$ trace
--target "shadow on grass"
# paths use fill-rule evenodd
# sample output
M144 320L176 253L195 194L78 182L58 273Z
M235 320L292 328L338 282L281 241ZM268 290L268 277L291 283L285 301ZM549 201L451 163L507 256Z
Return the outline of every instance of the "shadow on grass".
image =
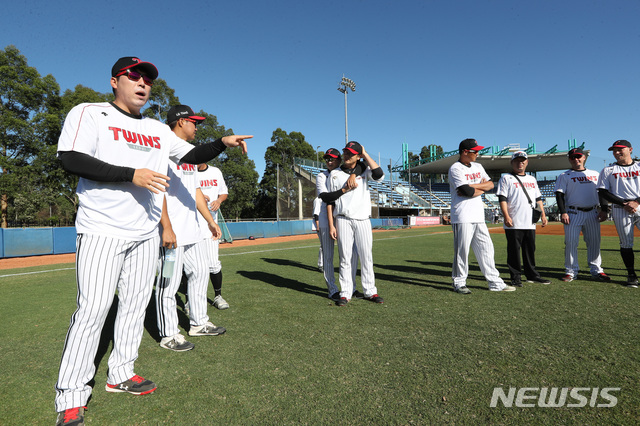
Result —
M319 272L317 266L312 266L296 261L288 259L272 258L262 258L260 259L268 263L275 264L281 266L288 266L295 267L306 270L315 272Z
M322 289L297 280L286 278L282 276L260 271L237 271L236 273L252 281L261 281L267 284L277 287L286 288L297 291L319 296L325 298L326 296L326 289Z

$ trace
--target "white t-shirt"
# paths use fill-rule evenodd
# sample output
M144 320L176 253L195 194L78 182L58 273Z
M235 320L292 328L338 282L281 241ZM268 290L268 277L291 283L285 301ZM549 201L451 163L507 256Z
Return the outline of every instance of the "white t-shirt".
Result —
M564 194L566 208L573 207L589 208L599 205L599 200L596 187L599 177L599 173L595 171L587 169L580 171L570 169L561 174L556 181L554 192L560 192Z
M611 193L625 200L634 200L640 197L640 164L634 161L630 166L623 166L616 164L605 167L600 174L599 180L597 185L598 189L606 189Z
M168 175L171 179L170 186L167 190L167 211L174 233L175 233L178 247L196 243L202 240L202 235L197 217L201 216L197 209L196 198L196 190L199 186L197 175L197 166L192 164L176 163L171 160L168 171Z
M112 165L131 167L136 169L145 168L164 174L167 170L170 157L177 161L194 147L178 137L164 124L149 118L139 118L125 113L109 103L83 103L73 108L66 117L58 145L58 151L74 151L84 153ZM146 189L135 186L132 182L98 182L80 177L76 192L79 199L76 227L77 232L95 234L135 241L145 240L157 234L157 229L161 214L164 194L155 194Z
M490 178L482 166L476 162L472 162L468 167L459 161L451 166L448 174L452 199L451 208L451 223L485 223L484 206L481 196L473 197L460 196L455 189L463 185L479 184L484 179L489 182Z
M209 196L208 204L218 199L220 195L228 194L228 189L222 174L218 168L209 165L205 171L198 171L197 176L201 190L205 196ZM200 214L198 214L198 219L200 223L200 227L202 232L202 238L211 238L212 235L205 218ZM214 219L217 223L218 215L218 211L210 211Z
M344 216L351 219L362 220L369 219L371 215L371 200L368 182L372 177L372 171L368 166L364 173L356 178L357 187L343 194L335 201L334 216ZM329 176L328 182L329 192L332 192L341 189L347 181L350 175L346 173L339 168L332 170ZM383 179L384 175L383 176L376 180Z
M518 181L514 175L510 173L502 175L498 183L497 191L497 195L506 197L507 201L507 210L513 222L512 228L504 225L504 229L535 229L536 225L532 223L532 209L536 203L536 199L542 197L538 187L536 179L532 175L518 176L529 196L531 202L530 204Z

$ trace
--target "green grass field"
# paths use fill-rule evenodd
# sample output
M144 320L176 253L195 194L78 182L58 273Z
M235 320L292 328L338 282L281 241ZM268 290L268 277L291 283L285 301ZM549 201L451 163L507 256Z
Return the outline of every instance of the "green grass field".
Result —
M99 355L94 392L88 407L87 424L479 424L638 424L640 399L639 311L640 290L620 286L626 275L620 260L617 237L602 237L603 266L615 282L601 283L584 278L567 284L558 280L563 274L563 236L537 236L537 262L540 273L554 282L550 285L529 284L513 293L490 293L473 258L468 285L474 294L465 297L451 291L452 236L447 227L434 227L374 233L374 259L378 290L385 300L383 306L360 300L338 308L326 298L326 287L316 267L318 240L311 240L246 247L231 247L221 250L224 278L224 296L232 307L226 311L208 310L214 324L228 328L225 336L189 338L196 344L195 350L179 354L158 347L153 302L150 308L135 372L158 383L158 391L142 397L104 392L110 337L106 331ZM3 332L0 340L1 424L54 424L53 397L60 355L76 296L73 264L0 271L0 322ZM616 388L617 405L609 408L563 406L558 408L489 406L494 388ZM496 264L506 280L506 237L495 233ZM579 251L581 266L586 266L586 250L583 242ZM181 327L189 323L180 310Z

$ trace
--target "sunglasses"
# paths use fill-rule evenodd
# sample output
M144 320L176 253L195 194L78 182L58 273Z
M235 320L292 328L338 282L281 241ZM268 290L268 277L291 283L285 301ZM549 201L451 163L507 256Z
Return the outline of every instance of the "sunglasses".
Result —
M576 156L571 156L569 157L571 160L578 159L582 157L582 155L574 155Z
M195 124L193 125L197 125L198 123L198 121L188 118L185 118L185 120L191 122Z
M140 78L142 78L145 84L149 86L153 86L153 79L150 78L139 73L135 71L127 70L117 73L116 77L118 77L126 74L129 80L136 82L140 80Z
M327 162L332 161L336 161L340 158L329 157L326 157L323 159Z

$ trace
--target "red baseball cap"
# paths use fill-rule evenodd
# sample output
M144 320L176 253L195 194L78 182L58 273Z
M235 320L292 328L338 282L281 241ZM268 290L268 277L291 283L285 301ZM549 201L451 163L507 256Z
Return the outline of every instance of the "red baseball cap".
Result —
M484 149L484 146L479 146L476 140L474 139L465 139L460 143L459 148L459 152L461 152L464 150L469 150L478 151Z

